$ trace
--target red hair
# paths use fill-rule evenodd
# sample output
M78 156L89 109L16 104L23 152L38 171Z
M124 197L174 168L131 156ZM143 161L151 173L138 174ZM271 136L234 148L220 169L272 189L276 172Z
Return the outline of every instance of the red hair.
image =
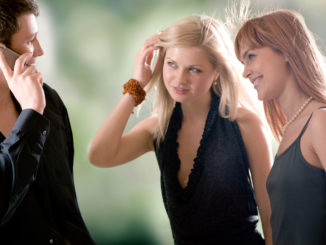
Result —
M326 74L325 63L313 37L308 29L302 16L294 11L288 10L277 10L252 19L247 20L239 30L235 39L235 53L240 60L240 46L245 45L254 48L269 47L287 57L289 66L294 76L296 82L299 88L305 95L310 96L319 101L326 103L326 85L325 76ZM264 108L267 121L271 128L276 140L280 141L282 137L282 128L287 120L278 103L275 99L264 101Z

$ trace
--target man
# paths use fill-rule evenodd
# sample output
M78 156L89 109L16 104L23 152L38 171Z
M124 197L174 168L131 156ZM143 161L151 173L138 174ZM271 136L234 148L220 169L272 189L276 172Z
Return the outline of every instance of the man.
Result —
M17 60L12 71L1 51L0 53L0 177L0 244L94 244L82 219L77 202L73 179L73 142L71 129L67 112L63 103L55 91L45 84L41 74L34 65L36 58L44 54L38 39L38 29L36 21L38 14L38 7L35 0L0 0L0 42L21 55Z

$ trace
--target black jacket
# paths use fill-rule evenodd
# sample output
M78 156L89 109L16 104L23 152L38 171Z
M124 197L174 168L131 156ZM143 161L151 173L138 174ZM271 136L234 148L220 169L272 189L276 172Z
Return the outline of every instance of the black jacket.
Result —
M73 158L74 154L72 132L66 108L57 93L44 83L44 89L46 100L46 107L43 116L32 110L22 110L10 134L7 139L0 133L0 244L65 244L67 240L72 244L94 244L81 216L77 201L73 177ZM19 105L16 103L18 111L20 111Z

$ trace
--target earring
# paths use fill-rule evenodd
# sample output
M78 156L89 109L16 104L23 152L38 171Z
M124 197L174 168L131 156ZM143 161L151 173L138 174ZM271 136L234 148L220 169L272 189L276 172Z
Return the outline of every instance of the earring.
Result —
M213 86L217 86L220 80L220 76L219 75L217 79L213 81Z

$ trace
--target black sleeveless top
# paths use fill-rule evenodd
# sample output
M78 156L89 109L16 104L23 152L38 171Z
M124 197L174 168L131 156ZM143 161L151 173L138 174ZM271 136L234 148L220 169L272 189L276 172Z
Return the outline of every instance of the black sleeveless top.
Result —
M178 180L177 174L180 167L180 161L178 157L178 150L177 135L182 123L182 108L177 102L172 114L164 141L160 143L160 148L155 150L161 173L161 184L163 200L170 222L175 244L217 244L221 245L228 244L246 245L265 244L255 227L258 220L256 203L254 197L249 172L248 161L243 141L237 123L221 117L218 112L219 98L212 92L212 99L203 134L186 188L182 188Z
M299 136L283 153L275 157L275 161L267 181L267 188L270 199L272 211L271 220L273 244L278 245L287 245L291 244L300 245L326 245L326 172L322 169L317 168L309 164L303 157L300 147L300 140L312 116L310 116Z

